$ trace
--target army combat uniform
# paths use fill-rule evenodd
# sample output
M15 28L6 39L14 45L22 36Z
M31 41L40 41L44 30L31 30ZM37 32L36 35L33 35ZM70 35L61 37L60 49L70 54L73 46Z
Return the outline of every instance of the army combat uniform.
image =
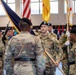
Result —
M41 40L42 45L44 50L44 56L45 64L44 62L45 66L45 75L55 75L56 67L55 65L46 53L45 50L50 54L55 61L60 61L62 53L61 51L62 51L60 47L59 42L57 39L52 36L48 34L46 36L42 36L41 33L39 36Z
M50 32L50 35L56 38L57 40L57 35L54 33Z
M74 43L71 49L70 53L69 62L75 61L75 64L70 65L70 73L68 74L72 75L76 75L76 43Z
M63 54L62 63L62 68L65 74L68 75L69 74L69 70L70 68L67 63L69 62L69 54L67 48L68 47L63 44L67 41L67 35L66 34L62 34L60 37L59 42L63 50ZM69 48L71 48L71 44L70 43Z
M64 44L67 40L67 38L66 34L64 34L60 36L59 42L61 45L63 49L63 55L62 64L62 68L65 74L68 75L68 67L67 63L68 63L66 51L67 51L67 47L64 46Z
M43 75L43 65L39 62L43 62L43 50L40 39L33 35L32 35L28 32L21 32L21 33L15 36L11 39L10 40L7 47L6 46L6 51L4 57L4 69L6 73L6 75L38 75L36 74L40 75ZM13 58L14 60L15 61L12 60Z
M64 43L67 41L67 37L66 34L64 34L60 36L59 42L61 45L63 49L63 52L64 56L63 54L62 64L62 68L65 74L67 75L68 73L68 65L67 64L68 62L66 53L67 47L64 47Z
M1 38L0 39L0 75L4 74L3 73L3 60L4 48L5 50L4 45Z

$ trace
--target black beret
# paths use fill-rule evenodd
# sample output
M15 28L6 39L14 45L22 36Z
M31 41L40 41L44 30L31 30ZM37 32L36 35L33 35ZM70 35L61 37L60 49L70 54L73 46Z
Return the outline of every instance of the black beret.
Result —
M1 33L3 31L1 30L0 30Z
M42 25L47 25L48 27L48 23L44 21L40 24L40 28Z
M52 26L52 24L50 23L48 23L48 26Z
M73 29L69 32L72 33L76 34L76 29Z
M25 22L31 26L32 25L31 21L27 18L22 18L21 20Z
M8 30L12 30L12 27L8 27Z

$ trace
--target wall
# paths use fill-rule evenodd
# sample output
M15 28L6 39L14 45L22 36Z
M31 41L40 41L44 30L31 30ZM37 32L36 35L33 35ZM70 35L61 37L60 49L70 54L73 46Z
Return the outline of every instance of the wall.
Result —
M54 25L62 25L66 24L67 20L66 19L66 14L64 14L64 3L63 5L64 1L65 0L58 0L59 2L58 6L59 4L59 11L58 9L59 13L60 14L51 14L50 17L50 21L48 22L50 22ZM41 14L39 15L32 15L31 18L32 22L34 26L38 26L42 21L42 15ZM0 16L0 27L6 26L6 24L7 24L9 20L7 16ZM16 0L16 13L20 16L21 16L20 13L21 13L20 8L21 10L20 5L20 1L22 0ZM73 20L73 24L76 25L76 20L75 22L76 18L76 14L74 14ZM12 25L11 23L10 25Z

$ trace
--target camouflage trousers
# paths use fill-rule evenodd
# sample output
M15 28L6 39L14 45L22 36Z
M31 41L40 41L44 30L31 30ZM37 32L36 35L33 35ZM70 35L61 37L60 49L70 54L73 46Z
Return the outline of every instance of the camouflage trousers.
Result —
M67 63L62 63L62 68L65 74L68 75L68 67Z
M45 71L45 75L55 75L56 68L52 63L51 65L49 61L47 64L46 62Z
M76 75L76 65L74 64L75 65L70 65L70 73L68 74L72 75Z
M31 61L16 61L14 67L14 75L38 75L36 73L36 69L34 65Z
M68 70L68 63L67 59L63 59L65 60L62 60L62 68L65 74L68 75L69 71ZM69 68L70 70L70 67Z
M65 74L68 75L68 66L67 62L68 64L67 60L63 60L62 63L62 68ZM75 72L76 68L75 65L70 65L69 68L69 75L76 75L76 70Z
M3 65L2 58L0 58L0 75L3 75Z

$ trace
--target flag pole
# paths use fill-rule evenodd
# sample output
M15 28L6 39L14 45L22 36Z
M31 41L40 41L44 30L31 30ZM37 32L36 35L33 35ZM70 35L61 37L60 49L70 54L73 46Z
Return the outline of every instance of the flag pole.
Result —
M45 50L45 52L50 58L55 65L55 61L49 53ZM57 66L59 70L60 70L63 75L66 75L62 69L61 70L59 66Z
M66 16L67 24L67 33L69 30L69 18L70 14L68 6L68 0L66 0L67 10ZM69 51L69 44L67 47L67 52L66 50L67 56L67 60L69 64L69 59L68 60L69 55L68 57ZM68 75L69 75L69 65L68 66ZM69 40L69 37L67 35L67 40Z
M67 33L69 30L69 11L68 4L68 0L66 0L67 8L66 21L67 19ZM69 52L69 46L67 46L68 54ZM68 40L69 40L68 36L67 39Z
M67 10L66 16L67 24L67 32L68 30L68 25L69 19L67 18L69 18L68 14L69 15L68 9L69 11L68 6L68 0L66 0Z

